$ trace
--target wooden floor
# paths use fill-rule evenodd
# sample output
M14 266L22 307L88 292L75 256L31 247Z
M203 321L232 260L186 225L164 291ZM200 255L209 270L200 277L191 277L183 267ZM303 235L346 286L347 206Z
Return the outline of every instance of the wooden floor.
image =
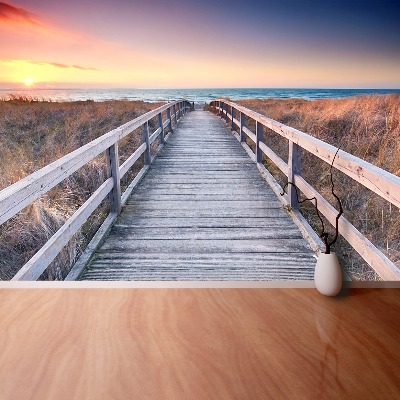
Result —
M30 289L0 289L0 400L81 400L85 399L124 400L130 399L179 400L237 400L241 399L308 400L366 399L393 400L400 398L400 289L351 289L340 298L323 297L314 289Z
M81 278L85 280L262 280L285 279L312 279L315 262L312 251L272 190L261 176L256 166L235 138L227 130L222 120L208 112L198 110L185 115L141 183L135 190L106 240Z

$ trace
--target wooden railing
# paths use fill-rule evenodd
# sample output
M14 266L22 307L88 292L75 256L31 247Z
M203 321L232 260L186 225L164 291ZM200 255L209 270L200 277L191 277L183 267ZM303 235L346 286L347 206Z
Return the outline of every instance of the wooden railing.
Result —
M147 170L153 159L151 152L151 144L161 135L161 145L166 139L165 130L168 126L171 133L173 124L184 114L193 109L193 104L185 100L181 100L166 104L139 117L107 133L8 187L0 191L0 225L12 217L89 162L102 153L106 153L108 178L47 242L17 273L11 280L37 280L40 276L87 220L105 198L109 195L110 203L110 213L103 225L108 226L115 220L123 205L127 200L134 186ZM143 142L139 147L123 164L119 166L118 142L123 138L139 127L142 127L142 138ZM122 195L121 190L120 180L140 158L144 154L144 166ZM149 122L153 117L158 117L158 127L153 133L149 134ZM166 112L167 119L163 121L163 112Z
M302 149L306 150L331 165L337 149L333 146L300 131L285 125L237 104L223 99L216 99L209 104L217 113L231 125L233 132L235 124L239 131L237 138L242 144L256 163L262 164L262 154L266 155L287 177L289 182L293 183L309 198L316 197L318 202L318 209L334 227L337 214L337 210L301 176L301 157ZM400 209L400 178L344 151L340 150L335 158L333 166ZM377 273L383 280L400 280L400 269L393 263L343 216L339 220L339 232L349 243ZM265 126L288 140L288 159L287 163L263 142L263 130ZM294 187L289 184L287 200L292 208L298 209L298 204ZM255 133L246 126L246 118L252 119L255 123ZM255 144L255 154L246 142L246 136Z

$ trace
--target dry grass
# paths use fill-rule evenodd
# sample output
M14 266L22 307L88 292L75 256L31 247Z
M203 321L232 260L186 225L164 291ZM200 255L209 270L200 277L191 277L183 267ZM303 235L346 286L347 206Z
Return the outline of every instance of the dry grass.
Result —
M0 190L16 182L26 176L122 124L152 109L159 107L161 103L151 103L123 101L92 102L94 101L60 103L27 98L16 97L0 101ZM0 279L10 279L44 244L77 209L106 179L105 156L101 155L96 158L0 227ZM42 279L63 279L71 266L99 226L107 213L108 205L105 200L98 210L71 241L43 275ZM120 162L124 161L141 143L140 132L134 132L120 142ZM127 179L132 177L134 170L123 183L127 184Z
M400 95L374 95L337 99L327 99L310 101L302 99L286 99L244 100L237 103L307 133L333 145L340 146L344 150L400 177ZM346 217L393 261L400 267L400 213L398 209L335 169L334 174L337 191L343 202ZM330 193L329 174L329 166L303 150L302 163L302 175L332 204L336 204ZM377 279L376 275L358 256L345 240L341 239L335 246L334 250L338 253L353 279ZM284 159L287 160L287 141L268 129L265 135L267 144ZM281 185L286 184L286 178L266 159L265 162ZM313 226L317 227L313 211L306 208L302 210Z

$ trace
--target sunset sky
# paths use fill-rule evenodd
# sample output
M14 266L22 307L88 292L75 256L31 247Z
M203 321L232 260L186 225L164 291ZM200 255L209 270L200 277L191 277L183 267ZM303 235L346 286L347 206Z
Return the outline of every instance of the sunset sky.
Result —
M224 87L383 88L400 88L400 2L388 1L349 1L276 0L254 1L220 0L214 1L174 0L170 1L156 0L19 0L0 2L0 88L39 87L48 88L72 87L181 88Z

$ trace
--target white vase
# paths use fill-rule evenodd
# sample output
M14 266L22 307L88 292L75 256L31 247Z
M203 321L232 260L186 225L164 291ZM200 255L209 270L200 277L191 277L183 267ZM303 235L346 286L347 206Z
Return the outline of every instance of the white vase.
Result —
M326 296L336 296L340 292L342 285L342 275L340 265L338 261L337 257L335 253L326 254L324 253L320 253L315 268L314 280L317 290L322 294Z

